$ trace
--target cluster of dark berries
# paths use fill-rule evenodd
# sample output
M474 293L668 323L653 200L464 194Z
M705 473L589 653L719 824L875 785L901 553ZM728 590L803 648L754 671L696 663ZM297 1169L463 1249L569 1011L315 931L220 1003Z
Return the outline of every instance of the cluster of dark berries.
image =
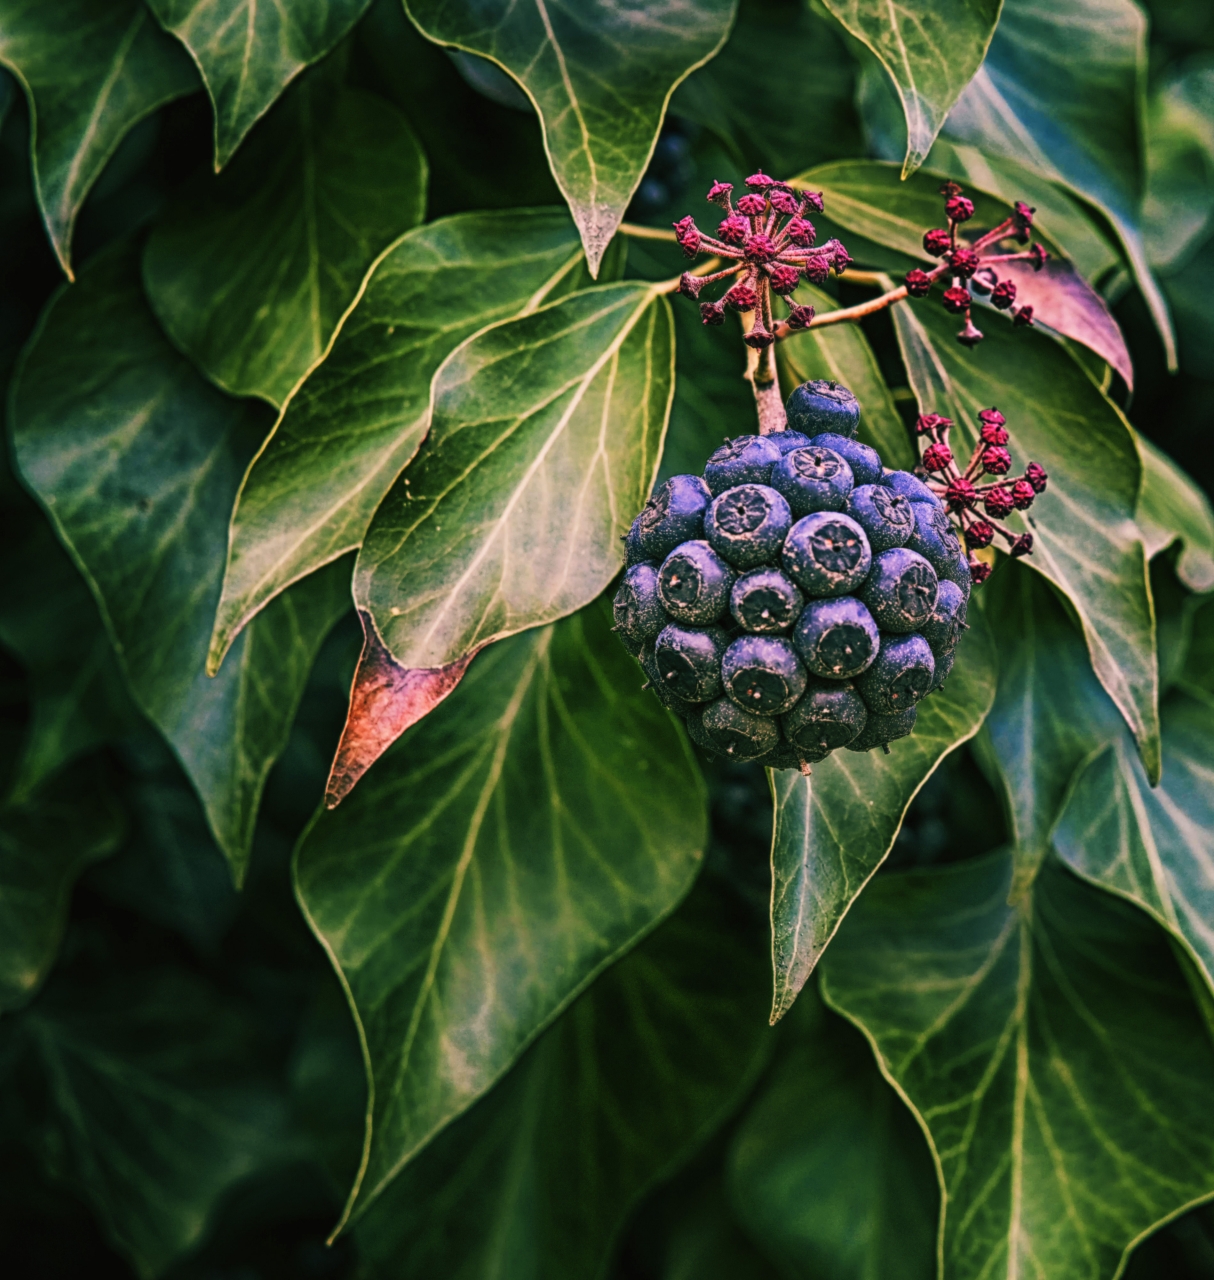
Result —
M747 193L734 202L732 183L714 182L706 198L726 211L714 238L699 229L690 214L674 224L676 239L688 259L706 252L738 263L704 277L684 273L679 292L696 300L705 286L729 277L739 277L719 300L700 302L703 324L718 325L724 323L726 306L740 312L755 312L755 320L744 340L752 347L763 350L785 331L807 328L814 315L813 306L795 303L791 297L803 279L818 285L826 281L831 271L840 276L852 259L839 241L834 239L815 248L816 231L807 214L824 211L822 193L800 192L759 172L746 179ZM772 294L782 297L789 313L785 322L778 326L772 312Z
M916 432L928 440L921 457L921 467L927 475L926 484L960 525L966 546L972 552L990 546L997 535L1006 542L1008 554L1014 558L1031 553L1033 542L1031 533L1018 534L999 522L1013 510L1026 511L1047 486L1048 475L1040 465L1031 461L1019 477L1010 477L1011 456L1007 448L1009 437L1004 417L995 407L979 411L980 436L964 472L957 466L948 440L953 421L934 413L919 416ZM970 563L974 584L981 584L991 572L990 565L973 558Z
M928 230L922 241L928 254L943 261L929 272L916 268L906 274L904 284L909 297L928 297L935 282L951 280L941 299L947 311L964 317L964 326L957 336L959 342L971 347L983 339L971 316L972 291L985 295L998 310L1011 310L1014 324L1025 325L1033 323L1032 306L1015 307L1016 287L1011 279L1000 280L992 264L1024 259L1040 270L1049 256L1039 242L1022 252L1001 252L1001 243L1009 238L1028 244L1035 209L1018 201L1011 216L971 242L959 239L959 228L973 217L975 207L955 182L945 182L940 189L944 198L948 227Z
M840 747L863 752L911 733L919 700L943 686L965 621L972 580L970 565L942 503L923 481L906 471L886 472L877 451L855 440L860 408L850 390L830 382L808 382L795 389L787 402L788 429L768 435L742 435L713 452L700 476L678 475L662 484L626 534L627 568L614 601L616 629L662 702L685 719L692 739L710 751L779 768L808 768Z

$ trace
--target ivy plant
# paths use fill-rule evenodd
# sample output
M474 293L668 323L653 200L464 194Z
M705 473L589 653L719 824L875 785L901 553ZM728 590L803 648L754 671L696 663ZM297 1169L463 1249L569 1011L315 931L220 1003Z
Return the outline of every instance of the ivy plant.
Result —
M0 377L5 387L0 578L0 1241L15 1276L507 1278L511 1280L976 1280L1214 1274L1214 536L1209 288L1214 281L1214 38L1198 7L856 0L534 1L0 0Z

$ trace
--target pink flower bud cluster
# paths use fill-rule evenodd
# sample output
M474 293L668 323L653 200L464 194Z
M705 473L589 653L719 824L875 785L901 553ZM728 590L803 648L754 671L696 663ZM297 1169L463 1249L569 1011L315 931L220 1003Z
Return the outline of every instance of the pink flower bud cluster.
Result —
M706 197L726 213L712 236L700 229L690 214L674 224L676 240L688 259L706 253L737 263L713 274L699 277L685 272L680 284L680 293L696 300L704 286L735 276L736 280L717 301L700 301L701 320L707 325L723 324L727 308L754 315L754 321L744 341L760 351L775 342L778 326L773 314L772 296L781 297L789 311L785 321L788 330L806 329L815 315L812 305L796 303L792 296L803 281L821 285L831 274L842 275L851 259L843 245L834 238L817 247L816 230L808 214L823 212L822 194L797 190L760 172L746 179L747 192L734 201L732 183L714 182Z
M968 243L959 240L959 227L974 217L974 203L962 194L960 185L947 181L940 189L944 198L948 227L927 230L922 240L925 253L942 261L931 271L916 267L906 274L904 282L909 298L929 297L934 283L949 281L941 299L949 313L964 317L964 324L957 336L962 344L972 347L984 338L971 318L972 289L988 295L994 308L1012 312L1013 323L1020 326L1033 323L1033 307L1025 305L1015 309L1016 287L1011 279L1000 279L991 264L1021 259L1031 262L1035 270L1040 270L1049 256L1039 243L1022 252L1001 252L1001 242L1010 239L1027 244L1035 210L1022 202L1016 203L1012 214L997 226Z
M971 553L989 545L999 536L1006 544L1007 553L1014 558L1032 553L1032 533L1017 533L1000 522L1014 510L1026 511L1047 486L1048 476L1040 465L1031 461L1020 477L1008 478L1011 465L1005 418L995 407L979 411L979 440L964 471L955 462L948 440L953 421L938 414L923 414L917 421L916 432L926 440L919 467L929 488L940 497L959 528L969 553L970 573L976 586L989 577L990 567Z

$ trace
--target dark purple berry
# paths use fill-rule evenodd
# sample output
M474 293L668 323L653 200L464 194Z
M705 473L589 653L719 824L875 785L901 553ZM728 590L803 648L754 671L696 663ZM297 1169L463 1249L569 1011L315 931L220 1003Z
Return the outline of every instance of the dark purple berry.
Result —
M712 547L736 568L746 569L774 560L792 525L792 514L784 497L773 488L763 484L747 483L726 490L714 499L704 519L705 535Z
M642 669L646 677L647 686L667 709L684 718L697 709L697 705L680 697L664 684L658 668L653 644L646 644L637 656Z
M850 683L811 677L800 700L780 721L785 738L794 746L823 758L832 751L848 744L861 732L867 719L867 710L863 701Z
M914 530L914 514L911 501L881 484L867 484L854 489L844 511L863 528L868 539L872 552L876 554L905 544Z
M812 600L806 607L794 630L794 642L808 672L828 679L851 679L865 670L877 657L881 644L881 638L875 621L864 604L853 596Z
M915 529L905 545L925 558L935 569L954 558L961 551L960 543L951 521L939 505L924 503L912 503L915 520Z
M881 480L884 470L880 456L876 450L850 437L827 431L812 438L811 445L832 450L845 460L852 473L854 485L858 486L877 483Z
M912 707L927 694L935 674L935 661L930 647L921 634L912 633L884 638L877 658L856 681L856 687L870 711L879 715L892 714Z
M882 483L889 489L913 502L926 502L939 504L939 499L923 481L909 472L896 470L883 475Z
M806 686L806 672L793 644L785 638L754 635L745 635L733 641L722 658L722 679L727 696L739 706L755 715L776 716L788 711L799 699Z
M811 596L843 596L864 582L872 563L872 553L864 531L856 521L843 514L823 511L808 515L792 526L784 543L782 558L784 568L791 578Z
M968 601L973 585L970 567L966 554L963 550L959 550L956 556L936 572L940 582L950 581L960 589L964 598Z
M760 567L741 575L734 583L730 596L730 610L737 623L746 631L758 634L773 634L787 630L799 616L804 604L804 599L800 590L787 576L773 567Z
M834 450L812 444L808 447L788 451L771 470L770 485L783 494L794 514L800 516L817 511L841 511L854 486L853 475L845 460Z
M848 750L859 752L865 752L877 747L887 747L888 743L911 734L914 728L917 715L917 706L911 706L906 710L886 715L870 713L864 728L858 736L846 745Z
M959 641L966 618L967 606L967 595L953 582L946 579L939 582L935 606L930 616L918 629L931 648L938 664L942 654L951 653Z
M718 697L722 692L720 662L729 643L729 636L719 628L692 628L671 622L659 634L654 646L654 660L661 687L689 702L703 702Z
M952 671L956 660L956 651L955 647L937 656L935 671L932 682L928 690L928 695L935 693L944 687L945 682Z
M778 747L780 741L778 727L772 719L759 716L741 708L727 698L720 698L704 708L699 718L701 744L732 759L747 760L762 756Z
M871 573L858 594L883 632L905 633L915 631L932 616L938 593L938 575L925 558L908 548L902 547L883 552L873 560Z
M641 563L631 567L625 572L613 600L613 613L616 631L633 654L637 654L646 642L654 640L667 622L659 594L657 570L650 563Z
M777 446L782 456L796 449L809 447L811 443L810 438L801 432L785 429L785 430L772 433L767 438Z
M635 534L636 544L645 559L660 561L680 543L703 537L703 517L711 499L708 487L700 476L676 475L664 482L653 495L633 522L630 538Z
M789 428L812 436L825 432L830 432L851 438L855 438L860 416L860 407L855 397L849 389L829 380L813 380L800 385L791 392L785 405Z
M658 591L662 607L672 620L688 625L703 626L714 622L726 612L735 573L706 541L694 540L681 544L665 558L658 575Z
M715 450L705 466L704 477L708 489L715 495L735 486L748 483L767 484L774 464L779 461L780 451L768 436L744 435L735 438Z
M782 739L776 748L756 760L759 765L779 770L796 770L805 771L805 767L826 758L831 753L822 751L807 752Z

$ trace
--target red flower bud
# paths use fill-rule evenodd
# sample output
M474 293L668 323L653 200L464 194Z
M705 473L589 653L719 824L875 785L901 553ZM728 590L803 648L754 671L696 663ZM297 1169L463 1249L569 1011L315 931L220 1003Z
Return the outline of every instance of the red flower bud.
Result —
M744 342L753 349L761 350L772 344L775 340L773 335L766 330L756 327L744 336Z
M1032 264L1035 271L1040 271L1043 267L1049 256L1047 252L1040 243L1034 243L1029 251Z
M777 181L769 176L764 174L761 170L744 180L747 186L753 191L764 191L768 188L774 186L779 185Z
M1010 513L1014 507L1013 495L1005 487L997 486L986 492L983 496L983 507L987 514L997 519L1001 519Z
M715 203L728 208L731 193L733 188L731 184L714 180L713 184L706 195L706 200L711 203Z
M757 234L748 238L745 243L744 252L748 261L759 264L769 262L776 257L777 251L774 243L771 238L764 234Z
M804 218L796 217L787 222L785 229L791 242L800 247L808 247L812 246L816 237L816 230L813 224Z
M933 413L919 415L916 424L916 433L920 435L930 434L937 431L951 428L954 424L951 420L941 415Z
M994 288L991 294L991 302L997 309L1006 310L1013 306L1016 296L1016 285L1010 280L1001 280Z
M820 213L824 211L824 202L822 192L811 192L807 191L802 193L802 201L804 206L816 212Z
M752 286L746 283L740 283L735 285L724 295L723 302L741 312L750 312L758 305L758 294Z
M766 201L763 196L756 194L746 194L737 201L736 208L739 213L749 216L760 216L766 211Z
M972 483L963 477L951 481L944 493L945 504L951 511L958 512L971 509L976 505L978 496Z
M791 330L800 330L808 327L814 316L815 312L814 307L808 304L792 306L787 322Z
M984 424L990 424L1000 426L1005 425L1006 419L996 407L989 408L980 410L977 415L980 422ZM1005 443L1002 441L995 441L995 443Z
M1032 226L1035 209L1018 200L1014 205L1013 220L1017 233L1027 239L1028 233Z
M973 215L974 209L973 202L960 194L949 197L946 201L946 212L951 221L958 222L968 221Z
M1031 534L1025 533L1016 538L1009 548L1009 555L1013 558L1018 558L1031 553L1033 545L1033 538Z
M909 296L919 298L928 296L931 290L932 282L928 274L920 269L916 268L908 272L905 277L905 285Z
M971 575L971 579L974 586L980 586L988 579L992 571L991 566L983 561L973 559L968 562Z
M995 535L995 529L989 522L979 519L972 522L964 531L967 546L971 549L980 549L989 546Z
M959 247L949 254L946 259L956 275L968 279L973 276L979 265L980 260L977 254L973 250L966 247Z
M965 326L956 336L959 342L971 349L984 339L984 335L976 326L967 314Z
M1020 327L1033 324L1033 317L1034 313L1031 305L1026 305L1021 307L1014 313L1013 320L1014 325Z
M771 286L774 292L780 295L786 295L792 293L798 286L800 279L800 274L797 268L789 265L778 264L770 269Z
M1028 481L1021 479L1013 483L1012 492L1013 502L1016 510L1027 510L1032 504L1036 496L1036 492Z
M983 444L991 446L1002 446L1008 443L1009 435L1006 429L1002 424L1002 415L998 422L983 421L980 428L980 437Z
M721 301L715 302L704 302L700 304L700 311L702 322L705 326L717 326L724 323L725 315L724 305Z
M942 443L933 443L927 447L922 456L922 465L928 472L944 472L953 461L953 457L948 447Z
M1036 494L1041 494L1046 490L1048 478L1047 474L1041 466L1034 462L1030 462L1025 470L1024 477L1032 487Z
M833 266L836 276L841 276L851 264L854 260L848 252L841 244L837 244L833 256Z
M1004 475L1010 470L1011 460L1010 454L1006 448L992 444L984 449L982 455L982 463L984 472L995 475Z
M926 232L923 238L923 244L926 251L933 257L941 257L951 249L951 236L947 230L939 229L933 229Z
M684 272L680 279L679 292L682 296L692 299L697 298L703 286L703 282L700 278Z
M947 180L942 183L938 189L939 193L947 198L962 194L963 189L959 184L951 180Z
M824 283L829 277L830 263L828 259L819 255L815 255L808 258L803 267L804 275L809 282L815 284Z
M784 188L779 188L769 191L768 199L773 209L784 215L792 215L796 213L801 205L795 194Z
M966 289L955 286L944 291L943 302L946 310L954 314L964 314L970 306L970 295Z
M745 241L750 232L750 225L747 219L738 215L731 215L722 221L718 227L719 238L727 244L741 246Z

